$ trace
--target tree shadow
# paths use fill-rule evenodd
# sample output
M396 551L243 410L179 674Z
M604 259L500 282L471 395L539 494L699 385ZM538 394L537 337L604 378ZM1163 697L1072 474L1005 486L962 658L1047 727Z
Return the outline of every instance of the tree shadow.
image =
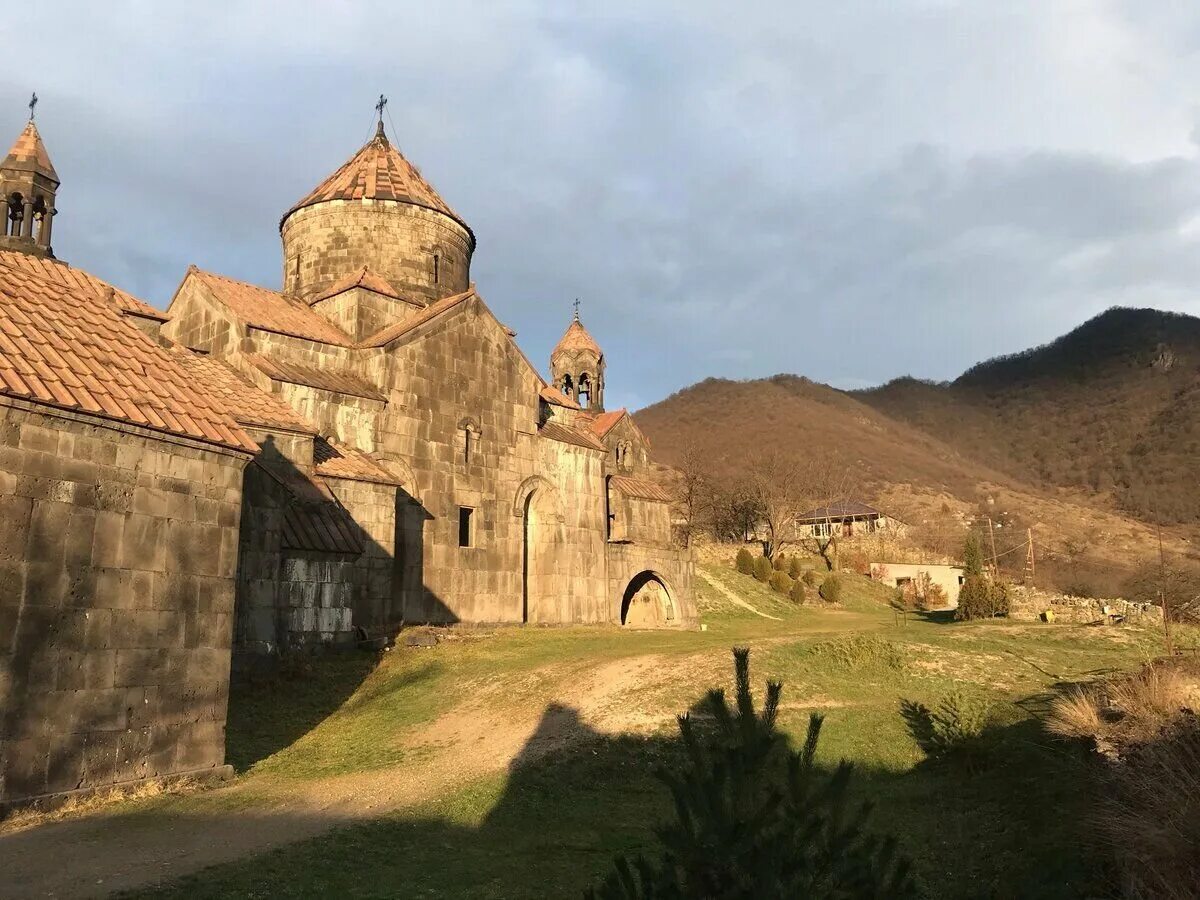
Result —
M654 828L671 816L671 799L654 772L683 765L686 757L675 734L606 736L593 730L571 706L551 705L505 775L464 786L437 801L437 812L417 817L410 811L347 827L255 857L214 867L145 896L190 897L259 896L394 896L539 898L579 896L608 872L615 856L658 855ZM969 772L951 760L930 758L905 771L855 766L854 796L873 802L872 829L894 832L911 858L927 895L946 897L1081 897L1107 894L1105 864L1085 833L1095 800L1087 765L1071 749L1049 744L1036 721L1029 720L988 730L989 765ZM818 754L818 765L830 772L836 761Z

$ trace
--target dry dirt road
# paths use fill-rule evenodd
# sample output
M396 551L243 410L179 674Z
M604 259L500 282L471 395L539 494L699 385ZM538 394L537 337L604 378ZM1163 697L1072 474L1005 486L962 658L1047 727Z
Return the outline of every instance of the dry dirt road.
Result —
M482 776L494 774L562 747L590 729L606 733L656 729L672 724L672 711L648 709L644 685L662 659L646 654L603 664L582 674L578 667L552 667L537 671L538 681L550 685L537 701L506 707L504 679L486 683L471 702L454 708L404 743L430 752L416 754L423 762L315 782L261 783L252 776L215 791L155 801L153 810L120 803L77 818L50 822L0 833L0 898L71 898L94 897L168 881L200 869L311 837L329 829L425 802ZM672 657L671 668L719 669L727 664L723 652L702 658Z

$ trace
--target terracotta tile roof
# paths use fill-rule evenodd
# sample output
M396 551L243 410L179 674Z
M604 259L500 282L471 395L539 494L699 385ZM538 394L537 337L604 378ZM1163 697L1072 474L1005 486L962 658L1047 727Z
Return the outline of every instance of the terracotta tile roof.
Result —
M354 342L347 334L306 304L278 292L201 270L193 266L189 268L188 277L195 277L243 323L259 329L339 346L351 346Z
M114 304L123 312L165 322L169 318L165 313L152 307L147 303L87 272L73 267L57 259L36 257L25 252L14 250L0 250L0 262L13 268L24 269L50 280L58 282L66 286L87 291Z
M383 468L380 464L361 451L319 437L314 444L314 455L315 471L322 476L400 486L401 481Z
M552 352L551 357L552 359L561 353L572 353L586 350L594 353L598 356L602 356L601 349L577 317L572 322Z
M387 297L420 305L424 305L417 301L406 298L401 295L384 279L365 266L340 280L328 289L309 302L310 306L328 298L333 297L355 287L359 287Z
M441 213L455 220L467 230L473 243L474 236L466 222L457 215L411 163L391 145L381 128L372 139L344 164L292 207L281 220L280 227L293 212L309 205L332 200L357 200L366 199L393 200L427 208Z
M316 426L302 417L285 402L248 381L222 360L175 345L171 351L210 395L222 403L240 425L281 429L315 435L319 432Z
M567 426L552 422L547 422L539 429L539 434L546 438L591 449L603 451L606 449L603 444L589 434Z
M883 515L879 510L867 504L853 500L839 500L828 505L811 510L797 516L797 523L818 523L828 521L839 521L849 518L864 518L877 517Z
M471 288L464 292L441 299L400 323L386 327L364 339L358 346L363 347L382 347L447 312L475 295L475 289Z
M352 395L385 402L386 396L363 378L355 374L336 370L314 368L288 362L283 362L256 354L251 354L244 357L250 364L274 380L311 387L332 392Z
M0 164L0 168L37 172L48 177L58 184L59 180L39 133L33 121L29 121L12 146L8 154Z
M628 414L626 408L597 414L587 422L587 427L590 432L600 438L605 437L618 422Z
M569 409L580 410L580 406L576 401L552 386L548 385L544 385L539 392L542 399L551 404Z
M0 263L0 392L36 402L92 414L198 440L254 452L259 448L217 401L204 392L177 359L93 293L36 274L29 269Z
M671 502L672 497L662 486L650 481L624 476L611 476L610 484L627 497L666 503Z

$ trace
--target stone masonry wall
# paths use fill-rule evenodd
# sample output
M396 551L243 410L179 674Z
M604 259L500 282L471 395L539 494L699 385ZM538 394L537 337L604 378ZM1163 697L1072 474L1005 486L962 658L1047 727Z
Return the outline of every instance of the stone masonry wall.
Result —
M698 613L693 599L692 582L694 575L694 562L690 550L617 543L608 545L607 550L609 621L620 623L622 607L628 587L643 573L653 573L665 587L675 609L678 626L695 627L698 622Z
M1074 597L1039 589L1022 586L1014 586L1010 598L1010 618L1025 621L1035 621L1040 619L1046 610L1052 610L1055 622L1085 624L1106 621L1107 616L1104 610L1108 608L1108 615L1122 615L1126 621L1139 624L1162 625L1162 608L1152 604L1138 603L1118 598L1107 599Z
M396 529L397 487L388 485L326 477L326 483L360 529L364 547L363 553L352 562L361 588L353 598L353 625L393 634L403 618L403 612L399 598L393 598L394 564Z
M214 768L223 764L242 476L247 456L158 437L141 429L101 425L83 416L52 416L12 401L0 407L0 713L0 801L92 788L156 776Z
M318 203L298 210L289 215L281 229L284 251L284 292L305 299L312 299L350 274L366 266L392 283L402 294L430 302L468 289L472 241L466 229L452 218L428 209L395 201L366 199L354 201L337 200ZM438 280L434 280L434 255L438 255Z

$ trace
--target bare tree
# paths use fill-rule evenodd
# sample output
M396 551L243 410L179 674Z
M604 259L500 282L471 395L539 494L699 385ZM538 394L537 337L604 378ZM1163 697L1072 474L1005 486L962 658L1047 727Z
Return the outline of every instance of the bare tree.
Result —
M765 555L772 560L789 539L793 539L795 518L805 500L800 490L800 468L796 460L775 450L770 450L759 454L752 458L747 469L747 490L760 515L760 520L767 530L767 538L764 544Z
M854 479L849 468L836 457L815 456L808 459L799 468L797 478L801 495L806 498L805 508L821 510L823 514L820 519L805 526L807 530L800 535L800 542L804 549L821 557L830 572L839 569L838 553L844 515L840 507L854 492Z
M690 442L683 450L676 467L675 490L676 503L682 522L680 529L680 537L683 548L689 547L698 529L702 517L711 511L713 495L707 459L695 442Z

